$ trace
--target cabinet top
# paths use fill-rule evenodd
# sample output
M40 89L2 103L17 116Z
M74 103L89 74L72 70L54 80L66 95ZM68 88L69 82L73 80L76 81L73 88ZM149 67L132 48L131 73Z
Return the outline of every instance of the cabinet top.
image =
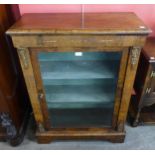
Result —
M151 32L151 31L134 13L130 12L126 12L118 13L113 12L111 13L83 13L85 14L77 13L34 13L24 14L7 32L7 34L13 35L18 34L147 34Z

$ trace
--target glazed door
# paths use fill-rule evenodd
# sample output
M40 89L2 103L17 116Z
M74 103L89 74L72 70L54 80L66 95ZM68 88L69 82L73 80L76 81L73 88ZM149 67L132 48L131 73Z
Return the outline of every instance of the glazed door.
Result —
M121 96L121 92L123 84L123 78L124 76L127 57L127 51L119 51L79 52L70 51L60 52L49 51L43 50L36 51L31 51L32 62L36 77L39 96L42 103L42 108L45 120L46 127L51 128L94 128L113 127L117 119L116 119Z

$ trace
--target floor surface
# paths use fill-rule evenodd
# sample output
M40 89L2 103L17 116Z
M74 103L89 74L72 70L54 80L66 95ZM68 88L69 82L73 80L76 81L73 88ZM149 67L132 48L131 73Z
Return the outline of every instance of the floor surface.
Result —
M155 126L141 126L134 128L133 128L128 125L126 125L126 135L125 142L123 143L112 143L104 141L54 141L49 144L37 144L36 140L35 142L34 134L32 134L31 130L33 129L29 127L26 135L24 140L22 144L16 147L11 147L8 143L0 142L0 150L46 150L136 150L143 149L141 150L147 149L145 150L152 149L150 150L155 149Z

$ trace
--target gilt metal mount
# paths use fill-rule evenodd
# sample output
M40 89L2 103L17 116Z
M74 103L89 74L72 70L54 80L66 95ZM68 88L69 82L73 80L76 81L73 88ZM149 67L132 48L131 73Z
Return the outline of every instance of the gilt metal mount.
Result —
M23 48L19 48L21 49L18 49L19 56L22 62L25 69L27 69L29 65L28 57L27 54L27 50Z
M139 58L139 54L141 49L140 47L133 47L131 50L131 64L133 65L137 64Z

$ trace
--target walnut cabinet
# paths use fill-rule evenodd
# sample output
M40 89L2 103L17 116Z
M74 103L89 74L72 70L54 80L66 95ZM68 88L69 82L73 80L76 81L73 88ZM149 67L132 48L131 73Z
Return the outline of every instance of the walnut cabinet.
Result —
M55 139L102 139L114 142L124 142L125 132L124 126L136 71L140 53L146 37L150 31L134 13L88 13L84 14L76 13L67 13L65 14L26 14L7 31L7 34L11 36L15 47L17 48L19 57L32 106L36 122L38 127L36 131L36 136L39 143L48 143Z

